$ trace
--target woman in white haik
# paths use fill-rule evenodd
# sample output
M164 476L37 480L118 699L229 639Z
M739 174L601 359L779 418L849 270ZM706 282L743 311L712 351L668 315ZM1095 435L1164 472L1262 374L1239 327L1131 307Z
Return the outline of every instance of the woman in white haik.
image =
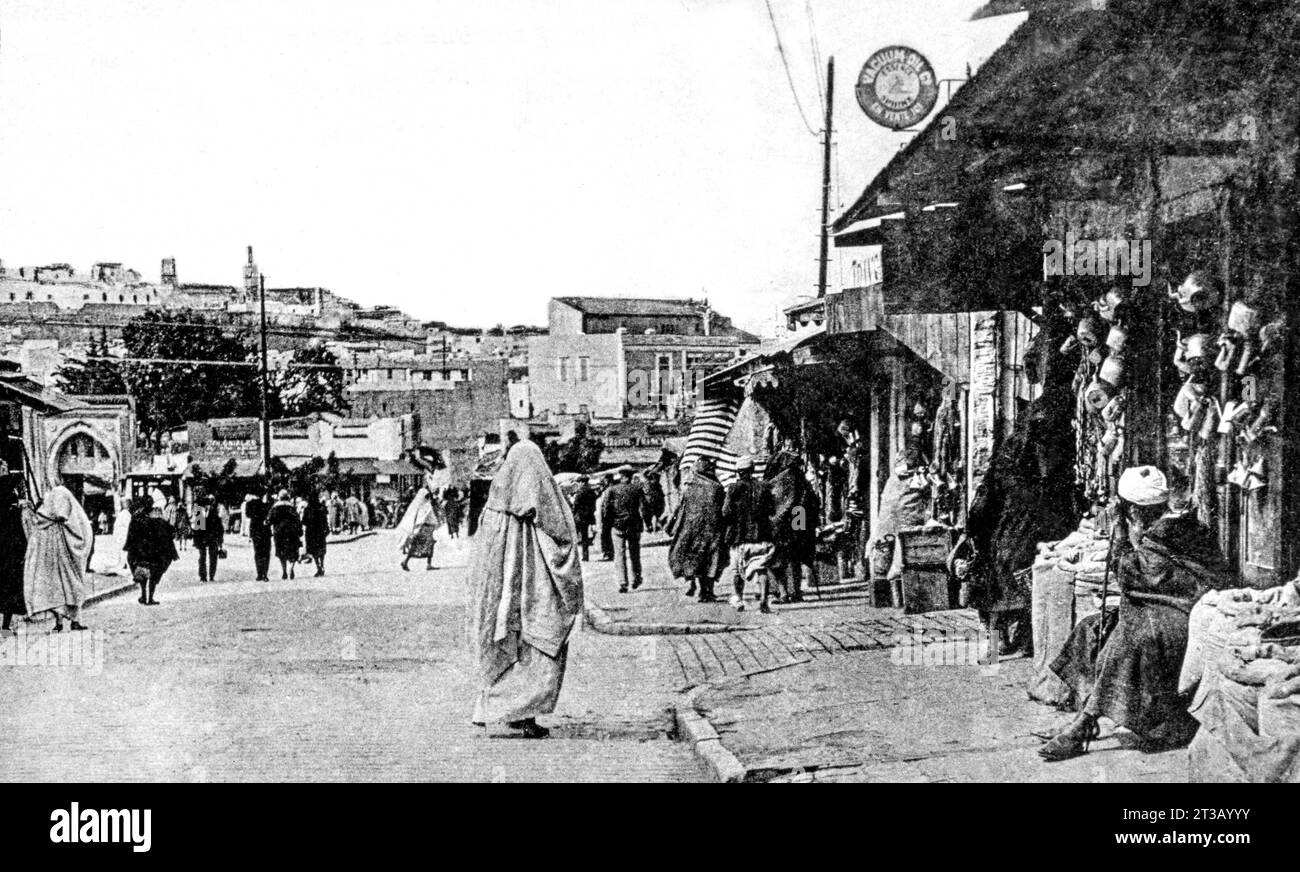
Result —
M433 570L432 557L439 537L439 530L446 526L440 511L441 497L451 483L450 471L446 467L439 452L432 448L422 446L410 453L411 462L425 471L423 484L398 525L399 540L404 557L400 567L405 571L409 571L409 559L426 558L426 570Z
M70 621L72 630L85 630L79 620L80 608L87 593L85 581L86 563L93 539L92 525L76 498L65 486L57 473L49 472L49 487L37 507L26 501L22 504L22 519L27 538L24 572L25 601L30 617L49 611L54 617L54 632L62 631L65 615Z
M468 572L470 595L468 618L469 639L480 687L472 720L475 726L500 721L529 738L542 738L550 734L535 718L555 710L565 672L568 640L584 597L575 523L568 504L550 472L537 444L524 440L513 445L493 482L472 543Z

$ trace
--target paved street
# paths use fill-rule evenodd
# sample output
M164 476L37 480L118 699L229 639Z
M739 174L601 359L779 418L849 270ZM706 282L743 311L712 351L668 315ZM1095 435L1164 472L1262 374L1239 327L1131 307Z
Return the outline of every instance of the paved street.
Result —
M671 689L659 678L654 649L637 640L580 631L574 637L567 681L548 742L486 737L467 723L474 693L462 648L463 550L440 554L437 571L400 572L392 531L330 548L325 580L303 573L294 581L253 582L250 549L235 537L217 583L198 584L193 551L186 552L159 589L160 607L144 608L130 592L87 609L85 621L103 642L103 673L78 666L4 666L7 705L0 717L0 772L5 780L456 780L479 781L576 780L684 781L705 777L686 745L669 740ZM29 627L28 644L44 644L49 624L42 621Z
M619 595L612 563L585 564L589 599L608 623L672 629L660 635L609 635L584 627L575 634L566 683L548 742L489 737L467 723L474 691L461 641L465 557L463 544L439 553L436 571L400 572L392 531L330 547L327 578L254 583L249 546L235 537L217 583L198 584L193 551L186 552L158 591L162 606L145 609L130 591L86 610L92 635L64 633L57 643L102 644L102 672L89 665L3 667L10 704L0 716L0 770L6 780L584 780L687 781L709 777L686 743L672 741L672 707L688 691L753 780L990 780L1183 781L1184 752L1149 755L1125 747L1124 737L1105 733L1092 754L1054 767L1038 760L1033 732L1058 724L1063 716L1025 699L1029 661L1008 658L994 671L976 664L975 615L960 611L914 616L868 607L861 589L831 586L799 606L780 606L773 615L693 603L667 574L663 547L645 548L646 585ZM49 622L28 627L27 645L46 646Z
M739 614L723 603L702 606L684 596L682 583L669 578L664 547L644 549L645 583L639 590L620 595L610 563L590 564L588 596L604 613L612 630L627 625L648 629L656 623L670 633L653 639L672 655L661 658L666 680L681 690L696 689L694 708L706 717L753 781L1157 781L1184 782L1188 776L1185 750L1148 754L1135 749L1129 735L1106 726L1091 753L1064 763L1046 764L1035 754L1042 741L1033 733L1060 727L1070 716L1030 701L1025 690L1031 674L1031 660L1007 656L994 668L979 664L987 644L975 613L966 609L906 616L896 609L868 607L866 591L857 585L826 585L820 595L810 590L801 604L775 607L773 615L760 615L752 604Z

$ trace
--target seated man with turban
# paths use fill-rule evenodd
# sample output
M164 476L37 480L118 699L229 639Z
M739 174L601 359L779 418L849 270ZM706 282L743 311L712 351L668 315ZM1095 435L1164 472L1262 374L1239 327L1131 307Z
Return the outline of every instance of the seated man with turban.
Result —
M1121 596L1118 614L1104 610L1081 620L1051 668L1070 688L1077 717L1040 749L1040 757L1053 762L1081 755L1099 734L1098 718L1104 716L1137 735L1143 742L1176 745L1189 741L1195 726L1178 691L1178 678L1188 639L1188 614L1205 591L1231 586L1234 576L1221 555L1215 534L1185 509L1187 481L1176 469L1167 475L1151 465L1127 469L1118 480L1118 503L1109 510L1113 520L1111 570Z

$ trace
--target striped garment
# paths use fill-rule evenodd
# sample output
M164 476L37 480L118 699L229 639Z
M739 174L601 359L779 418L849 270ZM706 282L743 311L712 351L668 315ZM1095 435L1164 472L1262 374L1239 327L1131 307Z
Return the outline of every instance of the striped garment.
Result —
M700 456L714 459L718 480L724 484L734 478L737 455L724 447L742 404L742 397L703 399L697 408L681 462L683 473L690 468ZM754 475L762 478L765 463L756 457Z

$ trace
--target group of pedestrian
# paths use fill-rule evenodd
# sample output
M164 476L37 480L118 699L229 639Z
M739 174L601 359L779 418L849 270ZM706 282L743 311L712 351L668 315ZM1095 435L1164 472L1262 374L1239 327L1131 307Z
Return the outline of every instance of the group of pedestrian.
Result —
M598 529L602 560L617 562L621 591L639 588L642 583L640 546L643 533L662 529L665 504L665 494L657 472L653 467L639 474L628 466L601 477L599 488L593 487L588 476L580 476L571 498L571 509L577 529L579 550L583 561L590 561L590 550Z
M715 583L729 565L733 571L733 592L728 601L739 611L745 610L746 585L755 582L760 612L769 613L771 603L800 603L804 575L817 584L816 535L821 507L816 491L807 480L800 457L790 450L781 450L771 457L763 480L755 478L753 458L741 457L736 464L736 479L724 489L717 480L714 462L707 457L697 460L667 530L672 537L668 562L674 577L688 580L686 594L706 603L716 601Z

